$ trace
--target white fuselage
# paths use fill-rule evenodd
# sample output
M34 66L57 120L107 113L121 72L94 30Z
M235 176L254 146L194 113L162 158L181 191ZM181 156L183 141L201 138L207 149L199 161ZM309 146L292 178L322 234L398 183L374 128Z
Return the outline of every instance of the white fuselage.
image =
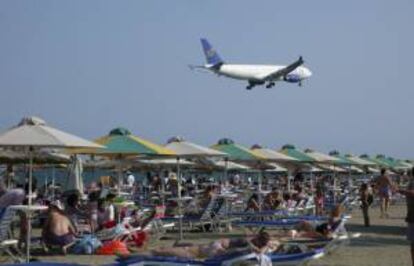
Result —
M259 81L268 75L286 67L281 65L254 65L232 64L222 64L219 69L210 69L217 74L240 80L246 80ZM304 80L312 75L311 71L307 67L299 66L294 70L287 75L293 75L300 80ZM280 77L275 80L271 81L278 81L283 80L283 77ZM206 67L209 68L208 64Z

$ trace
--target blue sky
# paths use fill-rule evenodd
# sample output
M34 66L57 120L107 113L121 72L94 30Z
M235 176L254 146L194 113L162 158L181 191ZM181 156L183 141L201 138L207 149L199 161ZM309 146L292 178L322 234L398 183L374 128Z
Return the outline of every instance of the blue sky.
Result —
M205 145L215 144L220 137L229 137L246 146L258 143L273 148L279 148L286 143L292 143L301 148L311 148L325 152L335 149L345 153L379 153L406 158L414 158L412 107L414 103L414 92L411 84L414 41L412 31L414 1L193 1L38 1L2 0L0 4L0 129L16 124L22 116L33 115L41 116L53 126L90 139L106 134L111 129L118 126L127 127L136 134L162 144L171 136L180 135L189 140ZM292 62L301 54L314 75L300 87L293 84L280 83L270 91L261 87L247 92L243 82L220 78L207 73L191 72L186 65L205 63L199 43L199 37L207 37L226 62L284 64Z

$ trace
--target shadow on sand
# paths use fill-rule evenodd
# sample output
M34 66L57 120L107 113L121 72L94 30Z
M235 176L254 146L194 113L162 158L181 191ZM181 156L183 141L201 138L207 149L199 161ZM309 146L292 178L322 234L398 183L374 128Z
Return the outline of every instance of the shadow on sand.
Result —
M347 230L351 232L361 232L362 234L366 233L371 234L390 235L394 235L399 237L401 236L405 236L406 232L406 227L402 226L386 225L371 225L370 227L366 227L360 224L348 223L346 225Z

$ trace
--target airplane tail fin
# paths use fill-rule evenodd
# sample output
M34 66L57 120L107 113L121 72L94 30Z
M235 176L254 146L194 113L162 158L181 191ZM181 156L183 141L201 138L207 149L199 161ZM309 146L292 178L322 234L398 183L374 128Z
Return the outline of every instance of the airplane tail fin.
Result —
M224 62L220 57L217 52L216 52L208 41L207 39L202 38L201 41L202 46L206 59L207 63L212 65L214 66L218 66L224 63Z

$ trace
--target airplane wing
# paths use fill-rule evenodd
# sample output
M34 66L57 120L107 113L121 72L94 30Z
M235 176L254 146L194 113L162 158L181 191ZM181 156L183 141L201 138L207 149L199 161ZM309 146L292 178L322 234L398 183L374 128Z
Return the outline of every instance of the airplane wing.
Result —
M261 77L261 81L277 80L278 79L288 74L300 66L304 64L304 61L301 55L298 60L291 64L283 68L276 71L270 73L263 77Z

